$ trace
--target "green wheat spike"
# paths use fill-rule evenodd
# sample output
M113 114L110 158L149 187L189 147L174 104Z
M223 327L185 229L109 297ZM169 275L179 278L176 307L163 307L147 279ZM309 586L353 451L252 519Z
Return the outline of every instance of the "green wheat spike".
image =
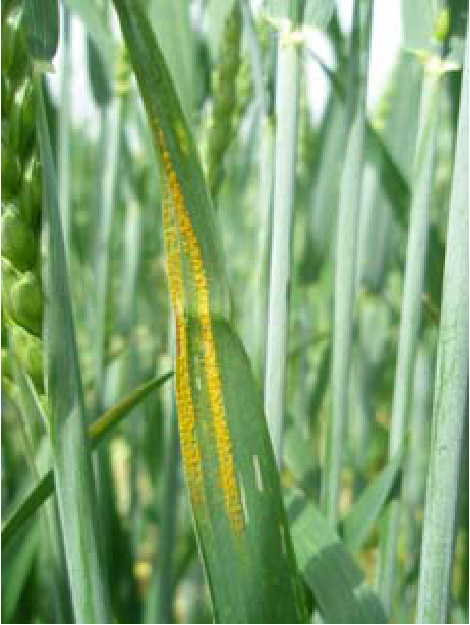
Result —
M2 384L14 394L14 385L8 364L13 352L32 379L39 393L44 393L43 382L42 357L43 349L42 334L43 296L41 283L40 258L40 248L42 197L42 174L35 129L33 78L28 58L22 3L12 2L6 8L6 14L2 15L2 102L1 106L2 126L2 188L1 221L2 246L1 255L2 293L2 365Z
M234 134L234 115L236 107L236 78L241 64L240 53L240 47L242 28L242 18L239 5L236 1L225 21L220 52L220 59L214 75L214 96L212 120L208 143L208 185L212 198L216 197L220 188L223 178L223 159Z

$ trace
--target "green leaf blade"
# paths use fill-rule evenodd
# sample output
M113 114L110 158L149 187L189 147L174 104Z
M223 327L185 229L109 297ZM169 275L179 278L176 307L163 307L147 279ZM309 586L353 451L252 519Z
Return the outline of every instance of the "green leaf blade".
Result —
M366 488L354 505L341 525L343 538L348 548L354 551L358 551L364 543L394 489L394 487L399 479L403 461L403 451L400 451L387 465L383 470Z
M246 556L242 556L237 565L249 622L281 622L302 619L302 600L291 543L290 534L283 504L278 471L264 415L261 392L256 388L247 356L240 341L225 321L213 321L215 338L228 424L233 447L234 462L241 487L244 493ZM216 558L220 545L212 555ZM222 541L227 539L220 535Z
M314 505L297 491L287 491L285 496L295 552L299 567L306 582L313 593L325 621L333 623L385 623L387 619L377 595L365 584L362 573L352 559L340 539Z
M59 38L59 12L57 0L43 0L39 2L30 1L25 3L25 15L27 35L27 40L31 56L37 61L47 62L51 62L56 52Z
M147 397L150 392L158 388L174 375L171 371L165 374L139 386L118 404L106 412L89 426L89 435L94 449L127 415L131 414L134 407ZM1 538L2 545L4 549L26 520L31 517L54 491L54 480L52 470L49 470L40 480L15 511L2 525Z
M225 322L227 290L217 225L192 137L163 57L145 15L136 4L125 0L114 1L164 171L164 224L170 291L176 326L176 388L182 453L196 531L210 587L216 620L223 622L257 622L298 621L304 618L300 589L282 499L278 474L263 412L260 394L256 392L249 363L239 341Z
M439 334L431 440L431 449L427 482L417 608L417 622L444 622L447 617L449 598L449 587L452 577L453 539L455 528L460 459L465 422L468 418L469 324L468 258L469 198L468 175L469 162L468 97L468 37L467 33L466 55L463 73L455 165L453 179L444 274L442 312Z
M146 109L158 155L163 162L165 151L170 159L181 188L185 203L197 241L200 247L210 289L211 312L227 316L228 311L228 295L224 260L219 247L220 236L214 210L208 193L194 140L180 104L162 53L153 33L147 18L138 3L132 3L127 0L115 0L114 2L137 81ZM163 134L164 146L160 143Z
M36 84L38 99L38 132L43 168L43 198L45 206L45 215L49 229L49 244L45 267L45 326L44 331L46 354L47 385L51 408L50 427L51 448L61 524L75 616L79 621L109 621L109 601L104 572L104 563L101 557L96 510L96 494L92 471L90 450L85 423L84 403L69 291L55 174L42 92L42 85L38 80Z
M112 88L103 56L92 37L87 35L87 53L88 69L91 88L94 99L97 105L104 108L110 101L112 97Z

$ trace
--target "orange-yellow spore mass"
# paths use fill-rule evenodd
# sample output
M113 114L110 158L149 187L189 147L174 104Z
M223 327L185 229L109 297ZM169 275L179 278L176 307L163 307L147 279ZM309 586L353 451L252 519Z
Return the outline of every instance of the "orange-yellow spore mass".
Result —
M171 198L165 193L163 206L165 243L167 248L168 262L168 271L171 299L175 311L176 321L176 393L180 422L180 436L184 463L194 505L202 507L205 501L201 454L195 431L196 422L189 382L188 359L187 355L188 349L185 323L184 318L184 296L181 261L176 228L171 212Z
M164 228L168 251L169 277L173 306L176 313L177 335L177 398L180 414L180 427L184 458L187 472L190 477L196 474L195 482L202 484L202 474L201 451L195 440L195 417L191 397L191 390L187 357L187 341L184 308L183 274L181 264L181 243L184 253L189 257L190 265L195 283L198 300L198 310L203 338L205 375L207 382L219 461L221 482L226 512L233 529L237 534L244 530L244 518L240 495L235 474L232 450L222 393L221 381L218 366L210 316L208 284L201 254L191 222L185 208L184 198L161 133L159 132L159 141L161 148L166 179L168 183L168 200L164 202ZM172 208L176 213L170 216Z

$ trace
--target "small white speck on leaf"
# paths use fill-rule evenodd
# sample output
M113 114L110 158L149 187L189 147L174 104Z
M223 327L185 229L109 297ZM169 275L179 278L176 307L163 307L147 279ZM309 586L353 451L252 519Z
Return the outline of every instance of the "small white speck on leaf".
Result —
M246 526L248 523L249 518L248 515L248 510L246 502L245 491L244 489L242 477L240 473L238 475L239 484L240 484L241 501L244 514L245 522Z
M263 491L263 487L261 470L258 457L259 456L255 455L253 457L253 461L256 479L258 489L261 493Z

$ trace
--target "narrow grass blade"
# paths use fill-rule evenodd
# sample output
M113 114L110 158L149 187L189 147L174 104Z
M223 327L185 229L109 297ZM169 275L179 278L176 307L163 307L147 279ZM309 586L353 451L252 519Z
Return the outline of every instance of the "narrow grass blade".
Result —
M70 246L70 78L71 67L70 30L70 14L68 8L63 4L63 28L60 82L59 135L58 168L59 206L60 206L62 226L66 259L68 259Z
M410 420L409 450L407 454L407 460L405 468L402 493L410 512L415 518L424 505L424 501L430 446L430 442L435 363L434 342L429 341L418 346L413 377L413 387Z
M15 385L15 395L17 399L20 415L23 435L28 464L36 479L39 477L38 468L35 457L35 451L37 447L39 437L37 428L38 424L46 425L47 420L43 410L40 406L38 396L30 377L26 374L17 360L12 346L10 348L12 352L11 356L12 364L13 378Z
M294 205L294 184L297 135L297 119L299 84L299 51L286 40L289 34L288 30L279 33L278 54L276 113L277 124L276 133L273 224L271 255L270 282L266 353L265 397L265 410L277 464L281 467L282 457L282 439L286 375L289 293L291 262L291 230Z
M458 132L445 261L442 310L439 336L429 472L427 482L417 613L417 622L445 622L447 615L457 497L457 491L464 420L468 414L468 328L469 324L468 259L469 198L468 185L469 156L468 107L468 38L467 34L465 62L463 72Z
M323 149L316 181L313 186L310 198L310 234L316 258L320 260L326 257L332 247L331 243L337 212L341 174L347 142L348 118L344 104L333 94L325 119L325 136Z
M104 336L106 305L106 297L108 286L108 267L110 234L114 207L116 200L116 184L119 160L119 152L121 140L122 103L120 97L101 110L100 151L100 170L99 215L95 252L96 274L96 289L94 327L95 337L94 344L95 348L96 384L96 404L99 410L102 404L102 390L104 370Z
M163 500L159 494L156 504L161 510L161 535L162 547L158 551L155 556L152 584L147 596L145 604L145 623L152 623L158 622L165 623L173 621L174 577L173 569L176 532L176 524L177 504L179 493L178 469L179 465L179 444L178 425L175 384L172 384L166 396L163 408L165 417L164 442L165 465L162 480L164 485ZM175 325L171 310L168 319L168 350L174 359L176 348Z
M103 67L108 71L107 75L108 83L112 85L112 77L109 68L113 66L112 63L114 56L115 43L111 34L105 24L104 13L100 8L100 4L92 0L64 0L69 10L79 16L102 56L104 61Z
M406 170L401 167L376 127L368 118L366 122L365 153L366 160L380 164L380 177L386 193L395 211L399 222L405 224L407 220L410 196L410 190L408 181L404 174ZM328 66L311 51L307 48L308 52L317 62L329 79L339 102L346 102L346 92L337 72L332 71ZM326 147L331 143L326 140ZM337 164L338 157L334 160Z
M432 187L432 178L434 166L435 140L438 118L437 113L439 78L433 75L425 75L420 108L420 115L414 166L416 184L413 194L410 225L408 239L403 300L398 346L398 350L392 406L391 429L389 443L389 458L393 459L403 445L417 342L421 316L421 304L426 264L429 215L429 205ZM380 592L387 614L391 612L395 573L396 549L400 513L399 500L393 500L390 505L387 540L380 575Z
M410 62L409 54L402 52L397 61L385 93L382 97L373 118L371 129L382 143L382 149L372 145L366 132L366 157L372 181L369 201L364 203L359 230L358 282L377 292L382 288L389 262L396 251L396 238L390 235L393 222L393 215L404 229L409 221L409 191L406 180L406 191L402 190L401 172L409 172L413 161L422 78L422 68L415 63ZM388 160L395 164L397 172L387 165ZM409 85L405 91L401 88L403 84ZM364 181L364 194L366 191L366 175Z
M41 405L32 381L15 361L13 364L15 382L17 386L21 418L23 425L24 433L29 449L30 456L29 461L35 479L39 481L43 470L43 463L36 457L35 452L38 448L38 438L34 435L35 429L33 425L39 423L46 424L47 418ZM59 566L64 563L63 557L64 555L58 542L60 535L57 510L53 502L49 502L45 507L44 514L45 525L52 552L53 560L53 565Z
M366 160L380 162L380 176L385 192L391 203L399 222L405 224L408 218L410 198L411 195L409 182L393 157L384 141L376 129L369 123L367 124L366 143Z
M175 391L174 385L172 385L171 394L171 412L168 427L168 433L166 449L165 506L162 527L162 539L163 547L161 557L161 564L159 586L159 606L158 621L162 623L172 621L172 607L174 592L173 565L173 553L175 545L175 532L178 489L177 472L179 464L179 443L177 413Z
M42 504L54 491L54 479L51 469L40 481L34 488L30 494L26 497L19 507L3 525L1 535L2 550L6 548L19 529L38 509Z
M50 438L57 497L73 604L76 618L80 621L109 621L109 602L99 544L96 511L96 494L91 465L91 457L85 423L85 413L69 292L55 175L41 85L39 79L36 84L38 106L37 123L43 169L43 195L49 240L48 253L45 266L45 335L47 384L51 408L50 427Z
M267 289L269 269L270 228L272 212L273 198L275 135L274 121L270 115L262 115L261 123L260 154L259 207L258 255L254 273L254 279L256 287L256 298L253 304L252 319L252 341L248 348L251 361L256 378L262 380L266 359L267 329L268 289Z
M309 440L304 437L299 427L293 417L287 412L284 435L283 460L285 465L291 473L297 485L307 492L310 480L319 469L318 462L313 453Z
M407 585L412 581L416 592L408 601L399 601L394 616L397 620L405 620L411 618L407 614L415 618L416 610L416 595L418 587L419 566L423 525L425 492L429 461L433 404L434 380L436 359L437 335L434 329L428 340L421 341L416 354L413 381L412 399L410 403L410 416L409 435L407 443L406 463L404 467L401 489L401 499L402 515L400 527L402 531L399 544L405 546L407 555L404 574L397 577L397 596L401 598Z
M268 93L263 78L261 52L259 43L250 6L247 0L242 0L241 5L243 17L244 31L247 35L256 99L259 110L259 122L260 128L259 151L260 166L259 183L259 202L258 255L254 271L254 282L257 295L253 304L252 319L252 338L247 348L255 375L258 379L262 379L265 361L267 310L267 294L269 247L269 235L272 210L274 169L275 133L274 121L269 111L270 102Z
M127 415L131 414L133 408L146 398L150 392L158 388L174 375L172 371L143 384L130 393L125 399L102 415L99 419L93 422L89 427L88 431L94 449ZM42 504L54 492L54 479L51 469L41 479L17 509L2 526L1 537L2 547L5 548L17 531L30 516L34 514Z
M262 65L261 52L250 5L247 0L240 0L243 19L243 26L247 36L255 93L258 106L263 115L268 115L269 97L265 85L262 70Z
M334 527L338 521L338 507L340 491L340 477L342 465L342 451L345 440L351 348L354 298L357 231L360 201L360 188L363 147L363 122L359 116L351 129L342 179L337 238L337 251L335 285L335 299L332 360L332 404L331 421L329 427L329 452L327 472L327 493L326 504L327 516Z
M9 552L6 556L2 547L2 572L3 574L1 594L2 598L1 610L2 622L12 622L22 591L34 566L40 545L40 537L39 524L36 522L18 546L18 550L14 554Z
M44 441L39 439L37 428L38 424L47 425L47 417L37 395L34 384L14 359L13 366L13 371L16 387L20 414L26 441L26 453L29 458L29 465L36 481L39 481L44 472L44 465L49 463L48 454L36 453ZM38 555L38 565L41 569L41 575L45 568L52 579L62 578L65 567L65 557L60 529L57 501L53 498L46 502L40 512L39 523L41 530L41 549ZM52 601L57 609L56 615L58 620L63 619L69 603L69 598L65 599L59 585L55 583L53 592L55 600ZM2 539L2 545L10 543ZM32 530L25 530L29 533ZM10 544L14 545L14 541Z
M343 449L347 416L347 402L351 353L351 342L355 293L358 224L361 201L361 189L364 152L366 112L365 108L369 49L373 3L357 0L353 30L353 38L358 36L360 43L357 62L359 77L359 90L357 100L357 108L349 135L341 184L336 249L335 288L332 369L332 404L331 421L329 425L328 462L326 482L326 506L327 516L333 527L337 524ZM354 94L355 60L353 56L350 78L351 88L348 109L355 104Z
M312 592L325 621L332 623L383 623L387 620L379 599L375 593L365 582L362 574L340 539L312 502L308 500L298 491L286 491L285 498L295 551L300 569L306 583Z
M59 17L58 0L43 0L42 4L30 2L25 3L27 31L27 40L31 55L37 62L51 62L55 54L58 45L59 35Z
M363 491L340 526L342 538L350 550L356 552L361 548L378 519L384 507L393 494L400 479L404 454L403 451L396 455Z
M100 51L91 37L87 34L87 63L91 89L94 100L99 107L103 107L109 104L113 94L104 59Z
M127 397L112 408L107 411L97 420L89 426L89 434L94 448L129 414L137 405L147 397L149 393L161 386L173 376L173 372L170 371L141 385L131 392Z
M308 405L309 413L313 419L317 415L318 415L323 401L327 392L330 376L331 366L332 344L330 339L323 349L319 364L317 380L311 394Z

